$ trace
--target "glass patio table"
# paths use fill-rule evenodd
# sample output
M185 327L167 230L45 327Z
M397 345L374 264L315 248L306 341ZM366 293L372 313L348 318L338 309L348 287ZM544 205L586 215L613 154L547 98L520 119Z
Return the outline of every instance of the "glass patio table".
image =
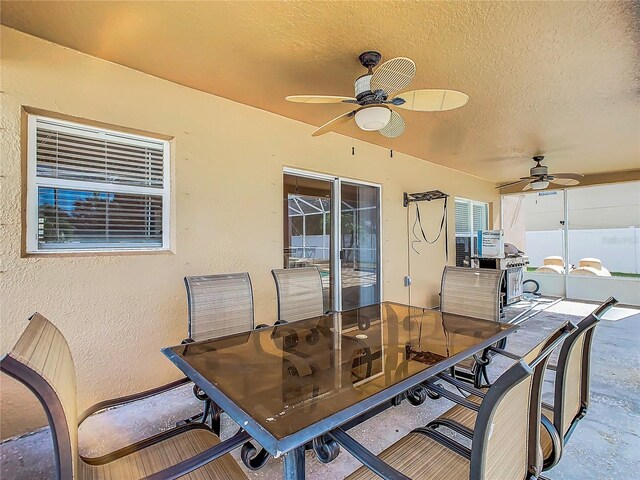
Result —
M388 302L209 340L169 347L162 350L165 355L272 456L284 456L284 476L288 479L304 478L304 448L312 443L321 461L331 461L331 445L324 442L324 434L339 426L346 429L399 402L423 382L505 337L517 328L512 325L443 313L434 310Z

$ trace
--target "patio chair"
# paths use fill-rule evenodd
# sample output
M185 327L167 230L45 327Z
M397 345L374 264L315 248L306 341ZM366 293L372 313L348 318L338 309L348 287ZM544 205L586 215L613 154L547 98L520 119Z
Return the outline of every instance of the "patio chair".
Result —
M182 342L201 341L247 331L254 329L254 306L251 280L247 272L239 273L192 276L184 276L188 306L188 338ZM204 424L210 418L212 428L216 434L220 434L220 418L222 411L198 386L193 386L194 395L205 404L203 412L179 423L189 423L201 418ZM242 460L248 468L259 469L267 462L268 456L263 449L252 457L256 450L250 442L242 448ZM260 328L268 326L262 324L255 327Z
M495 321L499 321L501 306L501 286L503 274L503 270L493 269L457 267L446 266L444 270L441 283L440 308L441 312Z
M382 477L388 479L452 480L537 479L542 467L538 446L539 439L540 401L545 367L553 350L576 327L566 322L504 373L487 391L482 403L478 405L450 392L456 398L476 414L471 449L439 431L428 426L416 429L386 449L377 457L357 443L342 430L334 430L328 434L365 465L349 476L348 480L367 480Z
M541 431L541 442L546 470L550 469L559 462L565 445L579 422L586 415L590 401L590 361L592 344L596 326L607 311L619 302L614 298L610 297L588 316L577 325L577 329L562 345L556 365L548 368L555 371L554 394L553 404L542 402L542 412L548 421L543 422L544 427Z
M592 313L579 322L576 329L562 344L556 366L548 365L547 369L555 371L554 399L553 404L542 402L541 432L540 437L543 459L543 470L548 470L559 462L564 446L573 432L577 424L586 414L589 404L590 355L594 331L603 314L618 302L611 296ZM444 426L450 428L452 424L462 425L466 430L461 432L471 439L475 416L474 412L459 405L452 408L429 425L433 427ZM479 404L485 395L484 391L471 390L453 379L440 376L440 378L472 394L466 400ZM519 356L503 351L499 351L514 360Z
M78 420L76 397L76 377L73 358L66 340L60 331L42 315L37 313L32 316L28 325L11 352L0 359L0 370L22 383L33 392L43 406L51 429L55 458L55 477L62 480L87 479L147 479L176 478L181 475L187 479L222 479L227 480L247 478L228 452L250 440L247 432L242 432L222 443L212 431L202 424L189 424L166 431L98 458L87 458L80 456L78 448L78 427L92 412L148 396L148 391L138 395L101 403L85 412Z
M496 269L482 269L446 266L443 272L440 297L440 311L449 314L478 318L497 322L501 320L502 300L501 286L503 278L503 271ZM482 378L486 376L486 366L491 362L491 354L486 351L481 355L474 355L457 364L454 368L454 372L457 377L473 382L476 387L482 386ZM505 347L505 340L499 345Z
M194 341L205 340L250 330L254 329L254 312L252 286L248 272L242 273L194 276L186 276L184 279L187 292L188 308L188 338Z
M249 274L244 273L192 276L185 276L184 280L187 293L188 315L188 336L183 343L210 339L253 329L254 318L252 289ZM193 388L194 396L205 403L204 412L194 416L180 423L195 421L201 417L203 423L207 421L209 413L211 417L211 425L216 433L220 434L220 410L196 384Z
M273 269L272 273L276 285L278 304L278 322L283 323L321 316L325 313L324 307L322 279L318 267L306 267L302 268Z

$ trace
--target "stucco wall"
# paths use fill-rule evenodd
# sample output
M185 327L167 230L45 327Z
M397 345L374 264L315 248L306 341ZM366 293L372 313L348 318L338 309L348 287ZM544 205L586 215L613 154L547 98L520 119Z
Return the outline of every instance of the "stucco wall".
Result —
M391 159L388 150L336 134L311 138L312 126L174 84L2 27L2 97L1 218L1 350L6 353L17 339L31 313L39 311L55 323L68 338L77 368L79 411L97 401L138 391L178 378L180 373L159 353L161 347L177 343L186 335L186 304L182 279L184 275L248 270L253 281L257 324L273 322L276 310L274 285L269 270L282 264L282 169L289 166L382 183L383 297L388 300L407 301L407 289L402 285L407 263L406 211L401 204L402 192L440 189L452 195L492 202L492 218L498 217L499 202L492 183L395 152ZM175 252L167 254L47 257L21 257L21 106L28 106L134 129L173 136L172 232ZM3 439L45 424L45 419L32 394L3 375L1 397ZM435 305L444 258L442 244L433 246L419 245L420 255L412 254L413 303ZM423 212L428 232L436 230L438 209L432 205ZM453 208L450 209L450 252L454 252Z

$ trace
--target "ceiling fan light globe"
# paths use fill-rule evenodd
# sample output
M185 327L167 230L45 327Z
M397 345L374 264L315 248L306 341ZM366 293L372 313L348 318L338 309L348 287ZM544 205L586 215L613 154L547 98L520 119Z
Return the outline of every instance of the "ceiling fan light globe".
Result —
M546 189L549 185L550 182L545 180L538 180L530 183L532 190L542 190Z
M391 118L391 111L388 107L382 106L373 106L360 109L355 115L355 121L359 128L365 131L377 131L387 126Z

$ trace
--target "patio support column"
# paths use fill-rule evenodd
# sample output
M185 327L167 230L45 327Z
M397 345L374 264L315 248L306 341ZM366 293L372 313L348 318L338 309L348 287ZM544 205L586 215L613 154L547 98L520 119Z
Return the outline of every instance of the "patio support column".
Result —
M304 446L299 446L284 454L284 480L305 480L305 451Z
M331 263L333 266L333 302L332 309L335 311L342 311L342 290L341 269L342 265L341 258L342 241L341 222L342 209L341 200L341 182L340 178L334 178L331 195L332 211L331 222L332 220L331 239Z
M565 288L564 297L569 299L569 276L570 272L569 253L569 218L568 191L565 187L563 190L563 198L564 202L563 206L564 210L563 214L564 216L563 231L565 267L565 272L564 280Z

